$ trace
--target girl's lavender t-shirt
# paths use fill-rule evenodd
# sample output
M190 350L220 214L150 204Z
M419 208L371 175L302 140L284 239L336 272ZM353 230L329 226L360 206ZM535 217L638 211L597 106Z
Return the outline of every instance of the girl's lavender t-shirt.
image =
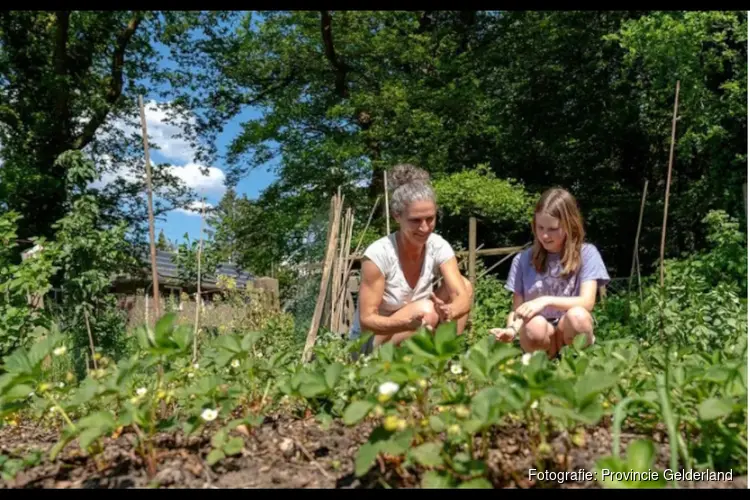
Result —
M541 296L551 296L566 297L579 295L581 283L591 280L596 280L599 288L609 283L610 278L599 252L594 245L586 243L582 245L581 265L578 271L566 279L560 276L562 269L559 254L548 254L547 272L537 273L531 260L532 254L532 248L528 248L514 258L505 287L509 291L521 294L525 302ZM549 307L540 312L543 317L550 319L559 319L565 312Z

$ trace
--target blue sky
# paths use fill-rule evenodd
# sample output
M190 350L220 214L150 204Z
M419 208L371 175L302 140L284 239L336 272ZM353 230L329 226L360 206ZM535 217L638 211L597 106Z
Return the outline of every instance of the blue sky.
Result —
M156 221L156 232L157 236L162 229L168 240L182 242L187 231L191 240L197 239L200 231L200 214L190 214L176 210L171 212L166 216L166 220ZM249 198L255 198L276 179L276 175L265 166L253 170L243 178L239 182L235 188L239 196L245 195ZM260 116L258 109L247 109L226 125L222 133L217 139L217 145L219 156L223 155L233 138L239 134L242 122ZM221 182L210 182L212 178L205 178L205 184L211 188L204 190L207 203L215 206L220 200L226 189ZM168 162L177 167L185 166L191 163L184 155L169 155L159 151L152 151L152 163ZM209 166L214 167L223 172L227 166L220 158L215 164ZM199 186L193 186L196 191L201 191ZM201 180L194 178L197 184Z
M200 194L205 195L207 203L215 206L220 200L226 189L221 179L226 165L220 158L215 164L206 166L215 168L210 177L202 178L196 175L196 168L189 168L192 163L189 147L180 140L172 141L166 132L175 130L174 128L159 122L161 117L158 113L150 113L146 104L149 136L161 147L162 151L155 150L151 153L152 163L169 162L185 174L183 178L188 180L188 184ZM197 239L200 231L200 214L174 210L163 220L156 221L156 236L161 230L170 241L184 242L184 234L188 233L191 240ZM239 181L235 188L239 197L245 195L249 198L255 198L276 179L275 174L265 165L252 171ZM231 141L241 132L241 124L246 120L261 117L261 112L256 108L246 108L242 113L226 124L224 130L217 138L216 144L219 157L223 157ZM170 63L168 51L163 47L158 47L158 51L165 57L161 66L174 66ZM144 101L154 100L154 96L144 96Z

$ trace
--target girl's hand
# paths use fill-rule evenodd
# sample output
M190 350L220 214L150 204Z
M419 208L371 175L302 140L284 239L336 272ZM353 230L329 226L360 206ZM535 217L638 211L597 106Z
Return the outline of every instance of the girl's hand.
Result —
M546 301L541 297L524 303L516 310L516 314L525 320L528 321L540 313L546 306Z
M507 343L512 342L515 337L516 333L514 329L510 327L504 328L494 328L490 330L490 333L494 335L497 341L501 341Z

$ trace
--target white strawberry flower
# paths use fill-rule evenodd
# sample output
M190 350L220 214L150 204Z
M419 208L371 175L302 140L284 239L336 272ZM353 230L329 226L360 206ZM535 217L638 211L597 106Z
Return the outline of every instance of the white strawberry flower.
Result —
M208 408L203 410L201 414L201 418L205 421L209 422L214 420L216 419L218 415L218 411L214 409L210 409Z
M238 359L234 359L231 363L231 366L234 368L239 368L240 364L240 361Z
M450 369L453 374L456 375L460 375L462 372L463 371L461 366L458 364L452 364Z
M147 393L147 389L145 387L141 387L136 390L136 394L139 396L143 396Z
M379 394L385 396L391 396L396 393L399 389L399 385L393 382L389 381L384 383L379 386Z
M56 356L60 356L64 355L67 351L67 350L66 346L63 345L53 350L53 354Z
M524 366L528 366L530 362L532 355L531 353L525 353L522 357L521 361Z

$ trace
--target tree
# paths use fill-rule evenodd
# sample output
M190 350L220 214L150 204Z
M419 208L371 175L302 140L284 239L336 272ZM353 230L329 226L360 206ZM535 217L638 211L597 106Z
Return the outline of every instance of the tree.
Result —
M598 245L615 276L629 273L641 193L645 179L651 187L641 238L645 265L654 260L658 244L675 83L680 78L686 93L681 111L668 245L671 256L700 248L704 240L699 222L711 206L737 213L742 205L741 189L731 189L722 179L740 179L746 140L746 103L742 91L746 86L746 13L742 12L432 12L277 12L252 15L224 46L233 49L216 58L231 93L254 98L265 113L246 122L228 154L234 166L230 182L275 158L280 180L254 201L257 220L271 224L273 233L259 258L292 256L307 229L315 220L325 226L328 201L337 188L355 205L362 226L376 195L383 193L383 171L397 162L414 162L430 171L437 181L486 163L499 179L518 179L534 196L550 186L561 185L576 194L585 215L588 239ZM381 235L385 225L381 215L373 226ZM440 231L460 233L461 228L440 226ZM518 236L520 245L529 239L530 233Z
M158 250L172 252L170 251L175 251L171 243L165 236L163 230L160 230L156 246Z
M52 224L64 215L64 202L67 190L67 177L64 164L56 161L63 152L71 150L85 151L97 160L98 174L129 169L134 179L114 184L99 196L104 216L113 221L124 219L132 223L143 223L146 211L136 202L143 189L143 154L139 134L127 135L122 125L130 122L138 129L137 94L156 95L170 99L167 108L175 121L186 122L185 133L198 147L198 160L211 156L212 146L198 142L202 132L209 138L217 123L214 110L202 118L193 116L203 99L198 91L194 92L183 78L198 81L208 66L195 60L212 38L221 39L232 13L121 11L94 12L90 11L7 11L0 13L0 139L3 167L0 171L0 205L22 214L18 237L53 236ZM158 213L189 203L190 193L162 168L154 168L154 183L163 201L155 207ZM157 42L176 54L193 53L189 67L171 70L158 67L162 57L157 50Z

